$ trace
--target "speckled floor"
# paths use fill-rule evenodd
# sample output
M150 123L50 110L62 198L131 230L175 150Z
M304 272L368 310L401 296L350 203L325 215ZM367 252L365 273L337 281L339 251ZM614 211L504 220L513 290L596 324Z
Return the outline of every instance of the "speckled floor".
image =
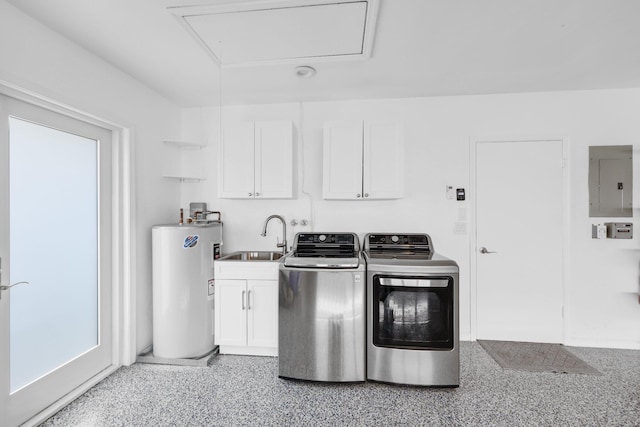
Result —
M640 426L640 351L569 347L569 350L600 371L604 375L538 373L504 370L475 342L462 342L461 347L461 386L456 389L441 389L395 386L376 383L354 384L318 384L285 380L277 378L277 358L235 356L219 356L206 368L139 364L123 368L94 387L43 424L49 426L240 426L248 425L303 426L391 426L398 425L421 426Z

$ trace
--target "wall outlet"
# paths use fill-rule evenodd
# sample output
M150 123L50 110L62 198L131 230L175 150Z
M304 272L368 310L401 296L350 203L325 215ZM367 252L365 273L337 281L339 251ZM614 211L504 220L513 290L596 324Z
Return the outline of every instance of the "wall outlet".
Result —
M607 229L605 225L599 224L592 224L592 238L595 239L605 239L607 236Z

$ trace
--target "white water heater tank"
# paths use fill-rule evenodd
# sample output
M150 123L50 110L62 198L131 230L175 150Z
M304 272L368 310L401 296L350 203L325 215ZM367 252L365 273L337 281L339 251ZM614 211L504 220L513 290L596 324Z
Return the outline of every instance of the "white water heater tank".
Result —
M222 242L222 223L216 221L198 224L177 224L157 225L152 227L153 309L153 356L160 358L197 358L205 355L214 349L214 262L220 255L220 246Z

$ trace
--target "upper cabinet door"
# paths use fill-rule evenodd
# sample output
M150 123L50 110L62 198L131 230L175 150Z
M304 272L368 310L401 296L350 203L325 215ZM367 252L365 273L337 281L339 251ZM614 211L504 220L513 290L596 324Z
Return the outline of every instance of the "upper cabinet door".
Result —
M254 127L253 123L245 123L228 127L224 127L220 153L220 174L219 181L220 197L225 198L253 198L255 193L254 184Z
M368 199L391 199L404 197L404 146L401 126L395 122L365 122L363 168L363 198Z
M329 122L324 125L323 159L323 198L328 199L359 199L363 198L362 183L363 130L363 125L361 121L353 122Z
M293 127L291 121L264 121L255 123L255 198L291 198L293 194L293 152L292 147Z

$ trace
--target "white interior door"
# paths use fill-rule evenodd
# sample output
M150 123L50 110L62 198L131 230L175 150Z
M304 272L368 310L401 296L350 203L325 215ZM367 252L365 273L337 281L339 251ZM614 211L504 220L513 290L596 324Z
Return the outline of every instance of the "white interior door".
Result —
M111 179L112 143L110 131L9 97L0 96L0 253L2 272L0 298L0 424L10 426L17 425L32 417L112 364L111 277L112 194ZM29 283L7 288L15 283L24 281Z
M476 146L476 297L477 339L561 343L563 336L563 152L562 141L503 141L499 142L478 142Z

